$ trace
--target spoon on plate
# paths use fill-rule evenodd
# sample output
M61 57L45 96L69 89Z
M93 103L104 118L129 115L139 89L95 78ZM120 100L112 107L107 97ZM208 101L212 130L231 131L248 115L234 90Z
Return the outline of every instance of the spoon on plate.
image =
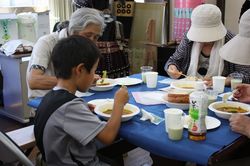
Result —
M229 97L234 94L237 90L236 88L235 90L234 90L231 92L229 92L223 95L222 99L224 104L225 103L226 103ZM238 99L234 98L232 99L236 100Z

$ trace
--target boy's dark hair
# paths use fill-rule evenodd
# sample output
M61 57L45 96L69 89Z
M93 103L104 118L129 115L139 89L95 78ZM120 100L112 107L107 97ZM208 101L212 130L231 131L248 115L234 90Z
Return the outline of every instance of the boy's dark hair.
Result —
M90 72L92 68L97 61L101 56L101 54L99 50L95 44L90 40L84 37L80 36L70 36L70 37L60 40L55 46L52 52L52 57L51 57L55 72L56 77L59 78L67 79L71 77L72 68L73 68L80 64L80 63L84 63L84 65L87 71Z

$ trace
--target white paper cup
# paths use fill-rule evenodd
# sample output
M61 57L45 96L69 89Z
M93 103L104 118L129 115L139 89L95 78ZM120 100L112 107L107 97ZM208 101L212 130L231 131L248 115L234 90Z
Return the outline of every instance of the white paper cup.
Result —
M143 82L146 83L146 78L145 74L146 72L150 72L154 69L153 68L152 66L142 66L140 67L141 71L141 74Z
M172 140L178 140L182 139L183 132L183 128L184 114L182 110L180 109L173 108L169 108L164 110L165 120L165 127L166 131L168 134L168 138Z
M213 89L219 93L223 93L224 91L226 77L220 76L214 76L212 77L213 85Z
M145 74L146 78L146 82L147 88L156 88L157 84L158 76L158 72L146 72Z

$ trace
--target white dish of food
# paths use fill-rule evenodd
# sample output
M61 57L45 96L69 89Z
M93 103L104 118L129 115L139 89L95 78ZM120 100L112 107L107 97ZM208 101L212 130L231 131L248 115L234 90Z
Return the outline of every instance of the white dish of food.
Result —
M90 104L97 106L101 105L105 103L109 102L113 103L114 101L114 99L110 99L109 98L105 99L95 99L88 102Z
M224 119L228 119L230 118L232 114L236 113L241 114L250 114L250 105L244 103L232 101L228 101L224 102L223 101L219 101L217 102L211 103L208 108L212 111L219 117Z
M183 80L179 80L171 82L170 86L173 88L180 90L187 91L187 92L191 92L195 90L195 85L197 81L193 81L185 80L181 79Z
M95 113L104 119L107 120L111 117L112 110L113 108L113 103L115 102L106 102L106 103L99 105L96 106L94 110ZM132 104L127 103L124 108L122 118L122 122L130 120L132 118L140 112L140 109L136 106Z
M117 85L115 79L105 78L103 79L101 79L97 80L96 85L89 88L92 90L97 91L107 91L113 89L113 87Z

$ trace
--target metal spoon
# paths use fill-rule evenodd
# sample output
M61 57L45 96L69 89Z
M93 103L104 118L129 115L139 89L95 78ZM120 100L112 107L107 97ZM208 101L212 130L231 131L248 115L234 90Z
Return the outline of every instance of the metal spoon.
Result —
M232 95L232 92L231 92L224 94L222 98L224 104L225 103L226 103L228 99L229 96Z

